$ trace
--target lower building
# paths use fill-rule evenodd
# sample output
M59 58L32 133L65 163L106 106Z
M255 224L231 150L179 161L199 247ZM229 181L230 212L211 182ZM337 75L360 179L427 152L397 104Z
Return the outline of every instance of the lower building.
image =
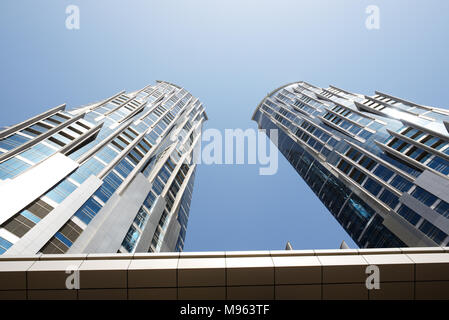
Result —
M183 300L240 300L285 300L296 299L331 300L444 299L449 300L449 248L433 247L427 248L305 250L234 252L203 252L108 254L39 255L24 257L0 256L0 299L60 299ZM177 308L168 308L165 312L178 312ZM270 308L270 302L262 303Z

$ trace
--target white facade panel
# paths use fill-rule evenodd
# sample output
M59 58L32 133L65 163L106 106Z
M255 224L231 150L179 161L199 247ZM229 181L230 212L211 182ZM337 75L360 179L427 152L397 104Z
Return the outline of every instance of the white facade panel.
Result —
M0 224L2 224L52 187L78 167L78 163L59 153L58 153L13 179L3 182L0 186L0 202L2 205L2 209L0 213Z

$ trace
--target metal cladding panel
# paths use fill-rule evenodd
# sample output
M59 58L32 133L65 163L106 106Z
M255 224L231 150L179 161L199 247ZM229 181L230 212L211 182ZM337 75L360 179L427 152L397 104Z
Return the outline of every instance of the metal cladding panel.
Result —
M0 202L2 205L2 209L0 213L0 224L2 224L48 190L73 171L79 166L76 162L65 156L59 153L58 153L13 179L5 181L0 185Z
M91 253L115 253L120 248L122 241L126 234L136 215L152 186L142 174L138 174L120 198L115 204L112 209L104 208L94 219L88 226L81 237L77 241L76 245L71 248L68 253L88 252Z
M157 227L163 211L166 205L166 201L165 201L164 197L159 196L155 202L148 221L143 231L142 237L139 241L136 248L136 252L146 252L150 246L155 231Z
M102 183L102 182L97 176L90 176L81 186L70 195L56 208L52 211L43 219L8 250L4 255L29 254L36 254L47 242L72 216Z
M164 241L161 247L161 252L166 252L175 251L176 243L177 240L180 232L181 226L177 220L173 217L171 222L168 227Z
M405 193L401 198L401 202L408 206L409 208L413 208L414 211L418 213L427 220L434 224L434 225L438 225L440 229L444 231L449 232L449 220L445 217L439 214L409 194Z
M449 202L449 180L442 177L428 170L426 170L419 176L415 182L417 185L438 197L444 201Z

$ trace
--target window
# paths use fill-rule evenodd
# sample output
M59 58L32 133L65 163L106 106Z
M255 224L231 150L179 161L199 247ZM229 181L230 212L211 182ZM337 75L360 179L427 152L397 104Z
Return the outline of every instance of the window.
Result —
M399 202L399 201L398 197L388 190L384 190L380 196L379 199L393 209L394 209Z
M45 125L41 123L37 123L25 129L24 128L23 132L30 135L35 136L39 135L47 131L50 127Z
M67 180L64 180L46 194L47 197L58 203L60 203L77 188L76 186Z
M370 137L374 134L366 130L362 130L359 135L362 138L366 140L370 138Z
M447 218L449 218L449 204L446 202L445 201L441 201L435 208L435 211L442 215L443 216Z
M335 147L338 142L337 140L332 137L329 141L328 143L330 145L328 146Z
M421 217L414 211L408 207L402 204L398 210L398 214L400 215L409 222L413 225L415 225L417 224Z
M345 130L346 130L350 127L351 123L347 122L349 121L343 120L341 124L340 123L340 127L344 129Z
M402 160L390 155L383 153L379 155L381 156L380 157L389 163L402 170L410 174L415 177L419 176L422 172L422 171L416 168L411 166L409 163L405 162Z
M63 115L57 114L55 114L50 117L46 119L48 120L51 119L57 121L61 122L60 123L64 122L69 118Z
M374 173L375 175L385 181L387 181L393 176L394 172L391 170L382 165L380 165L375 169Z
M395 138L389 143L389 145L390 147L400 152L409 146L410 146L409 144L399 139Z
M151 144L154 145L159 136L155 131L153 131L147 135L147 137Z
M410 190L413 185L413 183L412 183L401 176L397 175L396 175L391 182L391 185L397 189L403 192L406 192Z
M95 155L100 159L104 161L104 162L108 164L116 157L118 153L109 147L107 146L103 148Z
M370 128L377 131L378 130L383 127L384 127L384 124L383 124L379 122L375 121L373 122L369 125L369 129Z
M28 206L23 210L15 215L3 224L2 227L18 237L22 237L24 235L49 213L53 208L43 201L39 199Z
M83 205L75 214L76 218L77 217L86 224L89 224L90 222L100 210L102 207L96 200L91 197L86 201Z
M414 146L408 151L406 155L419 162L424 163L431 155L427 152Z
M430 136L430 135L428 136L421 141L421 143L422 143L430 147L431 147L435 144L437 144L440 139L436 137Z
M157 176L154 180L153 185L153 189L156 194L159 195L162 193L164 186L160 181Z
M146 222L148 215L146 211L141 207L138 212L134 220L134 222L140 229L144 229L143 228Z
M350 170L352 167L349 163L344 160L341 160L340 164L338 165L338 169L339 169L345 173L346 174L348 174Z
M83 230L76 224L71 220L69 220L58 232L61 236L62 237L57 237L55 233L55 237L70 247L72 243L76 241L76 240L82 232Z
M151 192L150 192L147 197L144 201L143 206L149 210L149 212L152 207L152 205L153 205L156 198L156 196Z
M100 140L95 138L91 136L91 137L85 140L74 148L70 150L67 154L72 160L76 160L78 159L88 151L98 144L99 144Z
M160 237L160 231L159 227L158 227L155 232L151 243L154 248L158 248L157 247Z
M137 150L136 148L135 148L131 150L128 156L130 156L129 157L135 165L137 165L143 157L142 156Z
M417 129L411 128L407 128L402 134L416 141L420 139L424 134L423 132Z
M359 160L362 155L361 153L353 148L351 148L350 150L349 148L349 152L348 150L347 156L356 162Z
M309 139L307 144L312 147L314 147L312 146L316 143L316 139L313 138L313 137L309 137L311 138Z
M313 147L317 152L320 152L322 150L323 146L322 144L317 141Z
M64 235L59 232L58 231L55 235L55 239L56 238L62 242L68 247L71 247L72 246L72 242L65 237Z
M81 184L90 176L92 175L96 175L105 167L102 163L97 160L93 158L91 158L77 169L70 177L77 182Z
M167 166L164 165L160 171L158 175L165 184L168 180L170 176L170 172L167 170Z
M368 125L372 120L368 118L360 118L362 119L358 122L362 125Z
M47 141L52 145L58 148L61 147L65 146L66 144L66 143L58 139L53 136L49 138L48 139Z
M124 150L125 147L120 144L115 140L111 141L111 144L114 145L117 149L121 151Z
M54 153L56 151L48 147L41 143L40 143L25 151L21 153L20 152L20 156L25 158L33 162L33 163L37 163L43 160Z
M22 215L21 213L18 213L11 218L2 225L2 227L18 237L21 237L26 234L29 230L35 226L35 222L28 218L26 213Z
M65 253L72 245L74 241L78 238L82 231L82 229L73 222L69 220L47 243L40 251L45 254L58 254Z
M51 123L58 125L62 123L60 120L53 116L51 117L50 117L46 119L45 120Z
M10 159L5 161L0 164L0 180L4 180L8 178L12 179L13 178L24 171L31 166L27 163L23 161L16 158L12 158Z
M310 137L310 135L309 135L305 133L304 133L301 138L304 142L307 142Z
M382 188L382 186L380 185L375 181L370 178L368 178L364 186L366 190L367 190L376 197L378 193L379 193Z
M126 235L124 241L123 239L122 245L128 252L132 252L137 241L140 235L139 231L133 226L131 226Z
M114 141L116 142L124 148L126 148L129 144L131 142L129 142L124 138L122 136L118 136Z
M412 196L424 204L429 207L433 205L436 201L438 198L432 194L428 192L420 187L417 186L415 190L412 192Z
M39 199L38 199L26 208L26 210L30 211L33 214L41 219L43 219L49 212L53 210L53 207L52 207L45 202Z
M437 156L436 156L429 162L428 166L433 169L442 173L445 175L448 175L449 173L449 162Z
M159 222L159 226L164 230L165 224L167 220L167 216L168 216L167 210L164 210L162 214Z
M37 217L29 211L28 210L24 210L20 212L20 216L21 215L36 224L41 220L41 219Z
M447 234L442 231L438 228L426 220L424 220L424 221L419 227L419 229L431 239L440 245L444 240L447 236Z
M443 151L444 154L449 155L449 147L447 148Z
M324 147L321 152L323 156L328 157L331 152L331 150L330 150L325 147Z
M12 245L13 244L2 237L0 237L0 255L7 251Z
M124 178L126 178L129 174L134 168L134 167L127 159L127 157L126 157L118 163L118 164L114 169Z
M356 168L354 168L351 173L350 176L353 180L360 184L362 183L366 176L366 175Z
M137 136L137 134L129 128L128 128L122 133L124 134L131 140L135 139Z
M361 116L358 115L354 113L350 113L347 117L352 120L356 122L361 119Z
M327 142L329 140L330 136L329 134L323 132L320 137L320 140L324 142Z
M342 225L350 235L354 238L358 238L363 230L366 224L375 212L355 195L352 195L345 206L341 211L340 215L337 218Z
M361 130L361 128L357 126L353 125L353 127L352 125L350 129L349 127L349 132L354 133L352 134L357 135Z
M104 178L102 186L93 194L95 195L104 202L106 203L123 181L120 177L113 172L111 172Z
M406 245L392 233L383 225L383 219L379 215L375 215L365 231L361 239L360 238L361 247L365 248L370 247L376 248L383 247L406 247Z
M30 140L30 139L25 137L18 134L14 134L10 136L1 140L0 141L0 148L4 149L9 151L21 145Z
M77 135L72 134L72 135L69 134L63 131L61 131L57 134L67 139L69 142L67 142L68 144L71 140L74 140Z
M139 142L138 146L140 146L144 149L145 153L149 151L151 148L151 147L150 143L145 140L147 139L143 139Z
M376 162L375 162L370 158L366 156L363 156L359 163L369 171L375 166Z
M435 143L431 145L431 147L437 150L440 150L447 145L447 142L444 141L440 139L438 139Z

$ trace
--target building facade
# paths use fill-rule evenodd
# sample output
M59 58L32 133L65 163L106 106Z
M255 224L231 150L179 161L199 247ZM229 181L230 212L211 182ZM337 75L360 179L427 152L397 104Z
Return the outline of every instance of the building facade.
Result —
M449 238L449 111L421 105L379 92L372 96L351 93L333 86L323 89L302 81L281 87L270 93L258 106L252 117L261 129L278 129L278 140L277 147L356 243L361 247L447 246Z
M64 104L0 132L0 255L32 255L38 253L117 253L182 251L185 237L196 167L192 160L194 147L201 141L202 125L207 116L200 101L184 89L170 83L160 81L130 93L121 92L105 100L66 111Z

